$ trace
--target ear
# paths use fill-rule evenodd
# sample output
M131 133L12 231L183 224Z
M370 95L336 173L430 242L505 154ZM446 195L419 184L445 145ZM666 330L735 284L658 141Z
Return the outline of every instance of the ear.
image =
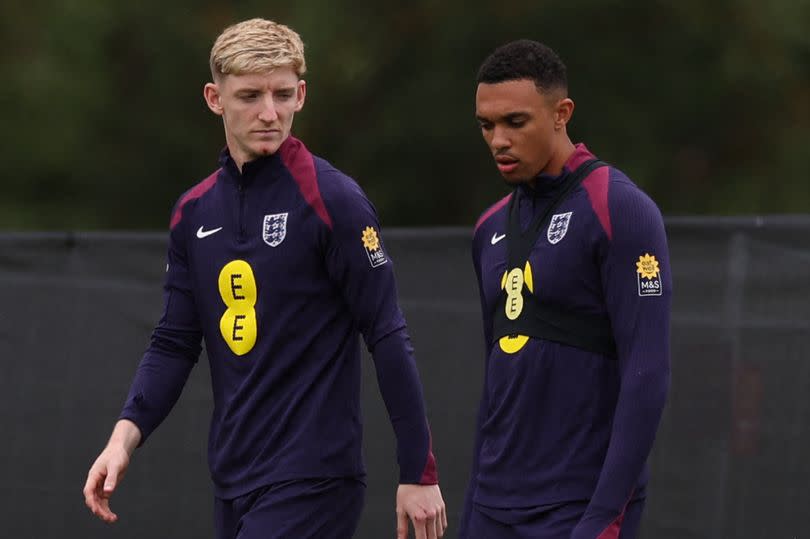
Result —
M223 108L221 102L221 94L219 86L216 83L210 82L204 86L204 98L209 109L215 114L221 116L223 113Z
M556 104L554 115L555 123L555 130L564 129L571 118L575 107L573 100L567 98L560 99Z
M296 101L295 112L299 112L303 107L305 101L306 93L306 84L305 80L299 80L297 86L297 92Z

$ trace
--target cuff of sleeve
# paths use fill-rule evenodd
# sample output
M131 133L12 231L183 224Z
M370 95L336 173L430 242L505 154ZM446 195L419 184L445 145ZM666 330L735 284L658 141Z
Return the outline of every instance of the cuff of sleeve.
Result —
M606 511L602 510L596 511L589 507L585 514L576 526L571 536L571 539L614 539L618 538L624 515L624 512Z
M428 434L429 438L428 445L428 451L424 466L417 480L415 473L408 474L405 470L401 470L400 477L400 484L434 485L439 483L437 466L435 457L432 451L432 436L428 428Z
M145 405L142 393L138 393L128 398L117 420L125 419L134 423L140 431L141 437L137 447L141 447L154 430L158 422L154 420L150 420L150 415Z

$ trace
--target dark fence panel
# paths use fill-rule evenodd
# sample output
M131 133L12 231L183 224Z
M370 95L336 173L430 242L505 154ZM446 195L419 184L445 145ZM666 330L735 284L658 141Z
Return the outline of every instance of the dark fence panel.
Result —
M204 450L211 407L207 361L203 355L174 411L137 455L112 505L122 519L111 527L95 520L85 509L81 492L88 466L105 442L160 309L165 245L164 234L0 234L0 419L7 432L0 450L0 536L42 538L212 538L211 489ZM810 327L810 217L754 219L668 219L675 290L673 321L673 386L651 462L652 480L642 534L645 539L801 537L810 501L810 463ZM474 420L481 383L483 352L477 291L470 261L468 229L387 230L386 245L396 265L400 297L417 351L451 525L449 537L455 537L470 462ZM366 357L364 375L365 454L369 472L367 499L358 539L394 536L394 497L397 474L393 435L376 384L371 360Z

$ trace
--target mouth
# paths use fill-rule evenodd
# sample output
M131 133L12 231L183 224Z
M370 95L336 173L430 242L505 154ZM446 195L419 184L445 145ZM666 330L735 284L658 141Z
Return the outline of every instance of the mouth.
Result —
M281 132L279 129L261 129L257 130L253 130L252 133L262 138L266 138L276 136Z
M514 171L519 165L519 161L513 157L505 155L497 156L496 155L495 159L497 167L502 174L508 174Z

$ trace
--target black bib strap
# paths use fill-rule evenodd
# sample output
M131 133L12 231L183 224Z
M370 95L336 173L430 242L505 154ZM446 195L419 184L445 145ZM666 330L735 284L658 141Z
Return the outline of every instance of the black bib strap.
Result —
M616 348L609 317L566 310L559 306L541 302L535 295L524 290L524 302L522 314L514 321L508 320L504 313L506 294L502 295L498 303L493 336L497 342L500 337L522 335L557 342L604 355L614 359L617 357Z
M610 321L606 316L571 311L560 306L541 302L523 283L519 295L523 298L515 298L516 290L510 296L505 288L499 297L493 319L493 336L496 340L506 336L521 335L558 342L601 354L613 358L617 357ZM517 191L512 196L509 205L509 226L507 234L507 273L517 268L522 271L543 229L547 226L552 214L574 189L594 170L607 164L596 159L590 159L570 173L549 205L533 219L527 230L523 232L521 227ZM523 304L514 321L506 316L507 300L516 305Z

